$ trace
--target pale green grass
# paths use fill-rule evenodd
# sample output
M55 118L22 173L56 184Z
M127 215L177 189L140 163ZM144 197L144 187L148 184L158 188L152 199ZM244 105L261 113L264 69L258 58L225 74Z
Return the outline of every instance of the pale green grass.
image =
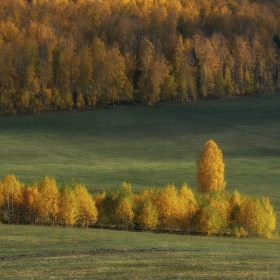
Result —
M187 279L191 278L204 279L279 279L280 271L280 244L279 240L247 239L224 238L218 237L204 237L180 235L130 232L92 229L43 227L31 226L16 226L0 225L0 271L1 279Z
M268 96L237 98L181 105L145 107L124 107L78 112L64 112L2 118L0 120L0 179L9 173L14 173L19 180L29 183L46 175L54 176L58 183L69 182L73 179L86 185L91 190L98 189L110 189L126 181L130 182L136 191L146 187L163 187L170 182L180 186L184 181L195 190L197 186L196 179L196 162L206 141L210 139L215 140L223 152L226 171L227 190L232 191L237 189L244 193L269 196L280 219L280 193L279 189L280 167L280 94L266 95Z

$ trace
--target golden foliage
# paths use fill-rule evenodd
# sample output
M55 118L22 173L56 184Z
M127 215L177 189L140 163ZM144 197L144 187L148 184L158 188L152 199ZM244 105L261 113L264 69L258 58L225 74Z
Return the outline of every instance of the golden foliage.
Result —
M190 188L188 188L187 184L184 184L179 191L178 198L178 209L179 209L177 217L178 223L180 228L185 231L189 233L191 232L193 218L199 206L197 201L193 192Z
M158 224L159 223L158 214L157 208L154 203L153 203L148 191L144 191L140 194L134 195L134 201L136 206L135 221L137 225L138 223L140 227L146 230L155 228Z
M8 175L1 181L0 185L1 195L0 194L2 205L2 210L5 218L4 218L8 223L19 222L19 217L21 213L21 209L23 198L22 193L23 185L18 181L14 175Z
M156 204L158 211L158 216L160 224L159 224L162 229L166 229L175 230L177 225L176 224L176 219L178 211L178 196L177 191L175 187L175 185L171 185L169 184L161 191L156 199Z
M25 216L24 221L27 223L35 224L38 222L39 218L39 210L40 194L37 185L31 185L24 189L23 194L24 215Z
M224 190L226 184L224 180L224 167L222 151L218 147L216 143L212 140L206 141L206 143L200 157L197 162L197 166L198 172L197 171L198 191L203 192L220 191Z
M72 226L75 224L78 217L78 209L77 198L74 191L68 187L63 187L60 194L59 201L59 211L58 215L60 220L62 224L68 226Z
M122 224L124 229L128 229L128 225L132 223L134 215L133 209L132 208L133 206L130 199L128 198L121 198L116 209L116 213L115 214L119 224Z
M268 197L263 197L260 199L256 197L247 196L243 196L235 214L236 216L236 225L240 228L242 228L247 231L249 236L259 236L267 238L272 238L273 234L273 230L275 229L276 225L276 215L270 202Z
M195 195L191 189L184 183L178 192L174 184L169 184L163 189L152 189L144 190L140 193L133 193L131 185L125 182L120 186L108 192L103 192L96 195L94 200L84 185L75 184L71 187L64 186L59 190L53 178L45 177L40 181L27 186L19 182L14 175L7 175L0 183L0 198L1 220L8 223L39 224L58 224L66 226L72 226L77 225L83 227L93 226L98 221L99 226L123 228L127 230L134 225L135 229L180 231L185 233L212 234L220 235L227 234L231 231L231 235L237 238L251 236L268 238L277 238L275 231L276 225L276 215L268 197L261 198L243 195L236 191L231 195L223 191L215 191L201 192Z
M98 194L94 196L94 199L96 206L98 214L98 217L97 222L99 225L103 225L105 217L105 215L104 202L106 197L106 193L105 191L103 192Z
M46 176L41 181L37 183L37 186L39 194L38 210L41 223L45 223L52 224L56 223L59 210L58 205L59 193L58 188L54 179Z
M5 0L1 7L0 20L0 51L1 55L0 114L4 115L76 108L80 109L122 102L144 102L151 105L160 100L169 100L181 102L209 96L222 97L226 95L251 94L277 91L280 87L279 60L279 34L275 34L279 25L278 0L262 1L235 1L229 3L225 0L194 1L178 0L138 1L120 0L116 1L86 0L73 1L65 0Z
M75 185L74 188L74 192L76 196L77 206L77 218L80 225L87 228L91 225L93 225L96 223L98 214L95 202L92 197L89 193L85 186L81 185Z
M203 233L208 235L215 234L225 234L229 226L229 218L230 214L229 199L226 193L222 192L214 192L212 193L205 193L201 194L199 198L200 202L200 207L196 214L195 221L198 232Z

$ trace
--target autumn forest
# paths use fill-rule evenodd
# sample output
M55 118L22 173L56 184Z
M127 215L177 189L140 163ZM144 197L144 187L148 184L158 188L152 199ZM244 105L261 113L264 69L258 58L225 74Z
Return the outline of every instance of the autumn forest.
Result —
M260 94L280 90L280 8L279 1L247 0L171 0L24 0L2 0L0 6L0 114L5 115L96 107L112 104L137 102L151 105L160 101L184 102L208 98L217 98L233 95Z

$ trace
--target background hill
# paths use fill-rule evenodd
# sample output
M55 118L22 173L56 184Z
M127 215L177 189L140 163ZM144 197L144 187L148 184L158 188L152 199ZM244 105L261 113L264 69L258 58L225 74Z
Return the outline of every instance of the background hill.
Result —
M217 0L202 1L184 0L117 0L75 0L2 0L0 10L0 52L1 56L0 75L0 115L94 107L108 104L138 102L152 105L159 101L185 102L192 100L236 95L257 94L278 91L280 87L280 25L279 21L280 13L279 1Z

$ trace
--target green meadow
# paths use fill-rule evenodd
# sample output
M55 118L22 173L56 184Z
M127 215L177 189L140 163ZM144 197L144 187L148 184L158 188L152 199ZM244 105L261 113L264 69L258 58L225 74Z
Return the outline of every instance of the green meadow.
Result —
M280 271L279 263L280 259L279 240L225 238L219 237L208 237L153 233L145 232L132 232L94 229L45 227L31 226L15 226L1 225L0 230L0 271L1 279L134 279L279 279Z
M280 165L280 93L262 96L235 98L179 105L135 106L123 106L85 111L61 112L0 118L0 178L12 173L21 181L28 184L46 175L53 176L59 184L66 183L71 184L72 180L86 185L92 192L115 187L126 181L130 183L135 191L151 187L164 187L169 183L175 183L179 188L184 181L196 191L196 162L207 140L213 139L223 152L227 185L227 191L232 192L237 189L242 193L270 197L278 218L277 230L279 231L280 209L280 193L279 189ZM280 274L280 240L222 238L136 232L111 231L98 229L88 229L0 225L0 279L82 279L175 279L198 278L213 279L244 278L261 279L268 278L277 279Z
M237 189L243 193L269 196L279 216L280 212L280 194L279 189L280 167L280 94L257 97L236 98L180 105L122 107L75 112L63 112L0 118L0 178L13 172L21 182L30 183L46 175L54 177L60 185L65 182L70 184L72 180L85 184L91 190L110 189L119 185L124 181L131 183L134 191L149 187L164 187L169 183L175 183L179 188L184 181L196 191L196 162L207 140L213 139L223 152L225 167L225 178L227 182L227 190L231 192Z

